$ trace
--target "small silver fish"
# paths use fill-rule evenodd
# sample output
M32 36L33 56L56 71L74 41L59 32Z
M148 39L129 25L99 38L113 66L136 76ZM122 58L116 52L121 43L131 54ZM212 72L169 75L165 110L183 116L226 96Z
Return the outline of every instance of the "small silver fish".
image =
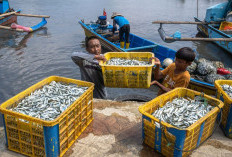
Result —
M230 98L232 98L232 86L231 86L227 84L223 84L225 85L221 85L221 86L226 93L227 93Z
M11 108L10 110L24 114L37 118L50 121L55 119L56 118L63 112L78 98L89 88L87 87L79 87L75 84L63 84L58 82L52 81L49 85L45 85L40 89L36 90L28 96L19 102L15 108Z
M112 58L106 62L106 65L125 65L134 66L141 65L139 66L146 65L152 65L147 61L141 61L133 59L129 59L117 58Z
M183 129L188 127L204 116L210 111L214 108L214 107L204 101L203 101L197 97L196 96L196 100L191 100L190 98L184 99L186 98L176 98L171 101L167 102L163 107L156 110L152 115L157 118L168 123L172 125Z

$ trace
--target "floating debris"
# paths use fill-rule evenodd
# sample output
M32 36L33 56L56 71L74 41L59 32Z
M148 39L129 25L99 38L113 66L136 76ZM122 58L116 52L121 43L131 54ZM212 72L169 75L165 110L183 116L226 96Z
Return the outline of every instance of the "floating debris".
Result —
M109 60L106 62L106 65L127 65L132 66L141 65L139 66L144 65L152 65L147 61L141 61L133 59L127 59L117 58L113 58Z
M32 93L28 96L23 99L20 103L18 103L16 107L9 110L11 110L17 112L37 118L49 121L56 119L59 115L63 112L78 98L89 88L87 87L79 87L75 84L64 84L57 82L53 81L48 85L44 85L43 88L37 90Z
M223 84L225 85L221 85L221 86L226 93L227 93L230 98L232 98L232 86L231 86L227 84Z
M208 104L207 100L202 97L198 96L193 100L189 98L188 99L182 98L175 98L171 103L170 101L166 103L163 107L156 110L152 115L157 118L172 125L182 129L186 128L190 126L198 120L203 117L210 111L214 108L214 107Z

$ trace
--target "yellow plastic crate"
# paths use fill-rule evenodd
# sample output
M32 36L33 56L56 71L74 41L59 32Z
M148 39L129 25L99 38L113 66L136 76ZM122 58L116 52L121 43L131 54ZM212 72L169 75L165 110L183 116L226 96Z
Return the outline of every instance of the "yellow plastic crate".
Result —
M221 24L219 28L219 30L226 31L232 31L232 29L228 30L225 28L228 27L232 28L232 22L223 21L225 22L221 22Z
M139 107L139 111L143 114L142 123L142 132L144 143L153 148L157 151L161 153L165 156L187 156L192 152L188 151L197 147L203 142L212 134L217 116L224 104L219 100L204 94L204 98L206 98L210 104L214 106L219 106L212 109L209 113L187 128L185 129L181 129L171 125L163 121L159 122L159 119L156 118L151 114L160 107L164 106L167 102L172 100L178 97L188 97L192 99L197 95L201 95L201 93L185 88L177 88L173 90L156 98L149 102ZM160 128L158 124L162 124Z
M63 156L68 149L91 122L93 119L93 94L94 84L88 82L56 76L51 76L39 82L13 97L5 102L0 106L0 110L3 114L4 123L6 139L7 145L10 150L29 156ZM19 102L31 93L47 84L53 81L60 82L68 84L72 83L81 86L89 87L85 93L84 93L71 105L58 117L52 121L46 121L9 110L12 106L17 106L18 102Z
M222 112L221 128L222 128L224 132L227 137L232 138L232 97L231 99L222 88L221 85L227 84L231 86L232 86L232 80L216 80L215 82L215 86L217 89L217 98L224 102L224 106Z
M151 65L141 66L125 66L111 65L107 65L101 61L100 65L102 68L102 72L104 80L104 85L107 87L128 88L149 88L151 80L152 68L154 66L154 62L153 60ZM109 60L112 58L133 59L135 59L141 61L149 61L150 57L154 57L154 54L150 52L109 52L104 54L105 58Z

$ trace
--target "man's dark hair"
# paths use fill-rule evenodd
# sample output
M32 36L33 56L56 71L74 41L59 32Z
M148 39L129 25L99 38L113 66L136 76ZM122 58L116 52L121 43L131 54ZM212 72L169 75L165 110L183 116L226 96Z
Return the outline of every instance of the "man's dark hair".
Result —
M85 45L87 49L89 45L88 44L89 41L93 39L97 39L100 40L95 36L89 36L91 37L86 37L85 40Z
M186 60L184 61L190 62L194 61L195 57L195 53L191 48L187 47L184 47L182 48L177 51L175 56L177 57L175 58Z

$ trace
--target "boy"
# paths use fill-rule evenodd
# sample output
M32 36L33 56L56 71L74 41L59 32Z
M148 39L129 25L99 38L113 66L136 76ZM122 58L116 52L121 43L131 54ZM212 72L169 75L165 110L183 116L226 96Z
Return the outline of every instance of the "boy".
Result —
M154 58L156 67L152 70L154 70L154 76L155 80L158 80L163 79L163 80L162 84L157 81L155 81L151 82L151 85L157 85L160 89L158 93L158 96L171 90L178 87L182 87L187 88L188 85L190 81L190 75L188 71L186 70L189 65L191 65L192 61L194 61L195 57L195 53L194 52L191 48L187 47L183 47L176 52L176 55L175 62L171 64L165 69L161 71L160 68L161 64L159 59L158 58Z
M101 54L102 52L100 42L97 37L92 36L88 38L87 37L85 42L86 46L86 49L88 53L80 52L73 52L72 56L71 57L75 64L79 66L81 74L81 79L85 81L93 82L95 85L93 93L93 97L96 98L98 98L105 99L107 94L106 95L106 90L104 84L103 76L102 75L102 71L98 61L101 60L106 61L106 58L102 55Z

